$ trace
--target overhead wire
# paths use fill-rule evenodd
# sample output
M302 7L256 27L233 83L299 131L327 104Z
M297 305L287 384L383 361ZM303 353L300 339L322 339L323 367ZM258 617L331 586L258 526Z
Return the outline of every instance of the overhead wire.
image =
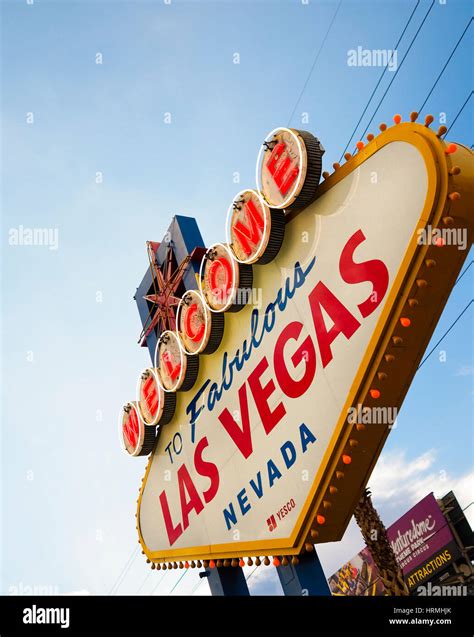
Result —
M169 572L169 570L166 570L162 575L149 594L149 595L153 595L156 590L161 583L162 583L166 576Z
M373 120L398 74L402 66L419 35L435 3L435 0L432 0L431 4L423 18L408 47L390 82L379 101L375 110L373 114L361 136L361 140L365 136Z
M396 44L392 50L392 53L390 59L387 64L384 68L372 92L360 117L342 153L339 161L341 161L349 146L373 98L387 70L389 64L392 58L394 53L398 48L408 27L411 22L414 15L419 5L420 1L421 0L417 0L416 4L407 20L399 38Z
M457 42L454 48L448 58L442 69L436 79L426 98L421 106L418 110L418 112L422 112L423 109L434 90L439 80L442 76L444 72L468 30L474 18L471 17L464 30Z
M108 594L110 595L114 594L122 582L131 565L138 554L139 546L137 545L130 555L124 566L123 565L122 570L119 575L115 581Z
M419 365L417 369L419 370L445 338L451 331L458 322L466 312L474 301L472 298L467 305L458 316L435 345L425 357Z
M342 4L342 0L340 0L335 12L329 25L326 31L325 35L319 48L314 59L311 67L301 91L296 101L295 105L291 114L288 121L288 126L289 126L299 104L308 84L325 43L331 30Z
M448 128L444 136L449 132L456 122L462 112L469 101L473 94L473 93L472 89L471 91L452 122Z
M472 265L474 262L474 260L471 260L467 266L462 272L457 279L453 287L456 286L466 273Z
M170 596L187 573L188 573L189 569L185 569L181 576L180 576L171 589L168 594Z

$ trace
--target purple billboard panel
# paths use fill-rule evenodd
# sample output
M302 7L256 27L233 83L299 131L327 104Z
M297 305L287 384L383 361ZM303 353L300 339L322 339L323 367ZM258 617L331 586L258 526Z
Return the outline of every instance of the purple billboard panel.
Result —
M460 555L459 549L446 520L432 493L419 502L387 529L387 534L396 558L411 592L419 585L435 577ZM366 547L328 579L332 595L384 595L384 587L378 570L367 547Z
M429 494L418 503L391 526L387 529L387 534L399 565L410 588L430 578L441 570L456 557L456 546L449 526L433 494Z

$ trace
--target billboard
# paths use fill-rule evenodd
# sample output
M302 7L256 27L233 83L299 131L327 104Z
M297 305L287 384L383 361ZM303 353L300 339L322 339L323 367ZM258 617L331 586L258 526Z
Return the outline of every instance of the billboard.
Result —
M459 551L449 526L432 492L425 497L388 529L387 534L398 563L403 572L404 577L410 590L430 579L459 556Z
M379 572L374 562L371 554L368 548L365 548L355 556L328 579L329 585L332 595L339 596L379 596L385 594L385 590L380 577Z
M387 529L387 534L398 564L402 570L404 578L410 591L434 577L459 557L460 552L447 521L442 512L432 492L419 502ZM333 595L384 595L384 589L378 569L374 563L369 549L366 547L330 577L328 581Z
M163 331L157 341L147 387L156 393L150 403L168 414L165 425L158 422L156 441L136 451L135 455L151 453L138 499L137 527L142 548L152 562L223 559L263 555L288 556L312 549L315 542L340 540L393 422L383 416L400 406L468 250L452 245L423 239L428 229L454 225L472 237L464 194L471 188L472 162L468 149L446 144L427 127L410 122L388 128L318 185L323 150L317 139L303 131L276 129L265 140L257 162L257 190L241 191L230 204L227 215L227 243L208 247L199 267L197 294L186 293L176 315L176 328ZM377 416L367 424L367 410ZM172 405L166 396L176 396Z

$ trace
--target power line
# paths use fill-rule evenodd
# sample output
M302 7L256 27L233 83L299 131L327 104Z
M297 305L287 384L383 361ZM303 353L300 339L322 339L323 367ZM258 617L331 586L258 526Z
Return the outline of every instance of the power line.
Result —
M129 569L138 552L139 547L137 545L129 557L122 569L122 570L113 585L109 592L109 596L113 594L114 589L117 589L120 584L121 584L126 573Z
M364 137L372 122L395 79L419 34L431 11L435 3L435 0L432 0L432 2L422 21L410 43L406 52L392 78L388 86L378 104L367 126L361 136L361 140Z
M460 275L456 281L453 287L458 283L469 269L474 262L474 260L471 260L467 267L464 270Z
M472 16L469 21L449 57L438 76L421 107L419 108L418 112L422 112L425 105L431 95L439 80L440 79L449 63L466 33L473 19Z
M149 594L150 596L154 594L154 593L158 587L163 581L166 576L169 572L169 570L166 570L153 588Z
M439 345L452 329L468 309L474 301L472 298L468 304L451 325L436 344L430 351L426 357L422 361L418 367L418 371L421 367L436 349Z
M186 569L178 579L169 592L168 595L171 595L172 593L183 578L188 572L189 569Z
M204 581L205 581L205 578L199 578L199 580L195 586L192 590L190 594L191 595L193 595Z
M467 98L455 117L453 121L447 130L445 134L445 135L449 132L456 122L458 118L464 109L473 94L473 91L471 91Z
M143 587L144 585L148 580L150 576L152 571L150 570L148 574L146 576L139 588L138 588L136 593L138 596L138 594Z
M402 32L397 42L392 51L392 54L387 64L384 68L381 74L375 87L372 92L362 113L342 153L339 161L341 161L351 142L353 137L357 130L359 125L363 118L378 88L387 70L388 66L404 35L419 5L420 1L421 0L417 0L416 4L411 14L408 19Z
M288 126L289 126L298 106L301 99L308 84L321 52L329 34L336 18L342 3L342 0L340 0L336 10L330 23L327 30L322 42L318 50L303 87L296 102L292 112L288 121Z

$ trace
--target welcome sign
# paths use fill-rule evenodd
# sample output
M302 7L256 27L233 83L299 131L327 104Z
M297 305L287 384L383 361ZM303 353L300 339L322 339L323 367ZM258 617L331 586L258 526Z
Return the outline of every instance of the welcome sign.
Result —
M178 310L176 330L163 333L157 343L154 365L140 380L137 403L129 403L121 419L121 430L129 454L151 453L138 501L137 529L143 550L151 561L234 559L261 555L288 556L312 549L315 542L340 540L393 422L370 422L347 417L357 409L399 408L468 250L447 243L425 244L418 239L426 226L463 228L472 243L472 226L463 203L472 186L472 162L469 150L445 143L425 126L408 122L385 130L318 186L323 148L310 133L279 129L266 138L257 162L257 190L242 191L232 202L227 219L227 243L210 247L202 260L196 293L186 293ZM134 445L127 437L131 412L135 428ZM145 438L151 427L156 439Z

